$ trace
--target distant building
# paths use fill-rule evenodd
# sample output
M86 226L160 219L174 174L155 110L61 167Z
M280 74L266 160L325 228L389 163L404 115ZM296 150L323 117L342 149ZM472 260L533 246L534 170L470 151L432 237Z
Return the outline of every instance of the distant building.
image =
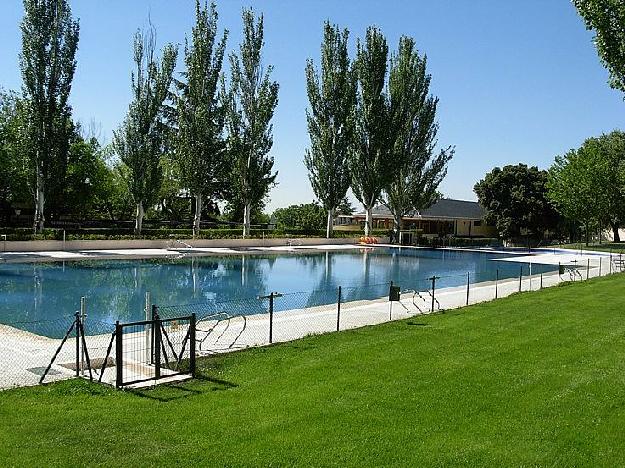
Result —
M441 199L429 208L419 211L414 211L403 217L403 230L416 232L427 237L440 237L452 235L458 237L496 237L497 233L495 227L486 224L484 220L485 210L478 202L450 199ZM350 215L338 215L334 222L334 230L359 231L363 229L366 216L364 211ZM389 209L383 205L377 205L372 212L373 224L372 229L393 229L393 217Z

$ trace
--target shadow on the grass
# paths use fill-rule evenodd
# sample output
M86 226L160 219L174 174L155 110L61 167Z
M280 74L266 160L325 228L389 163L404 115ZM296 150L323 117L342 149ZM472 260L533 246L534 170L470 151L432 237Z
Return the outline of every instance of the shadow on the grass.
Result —
M136 396L162 402L168 402L182 399L209 392L222 391L238 387L237 384L224 380L204 375L200 375L195 378L185 382L172 384L163 384L148 388L128 390L129 392Z

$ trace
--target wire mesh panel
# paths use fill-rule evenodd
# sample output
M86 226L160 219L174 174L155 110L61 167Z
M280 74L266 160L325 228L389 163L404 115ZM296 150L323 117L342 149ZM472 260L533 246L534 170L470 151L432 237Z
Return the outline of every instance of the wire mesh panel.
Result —
M115 384L119 387L186 374L195 374L195 347L196 343L195 330L195 316L161 319L157 316L152 320L124 324L116 323L115 330Z
M71 329L70 339L74 345L75 326L73 328L74 316L66 316L54 320L30 322L25 321L0 324L0 389L22 386L36 385L40 383L41 378L50 364L51 358L59 347L65 334ZM54 381L69 378L75 376L75 346L66 346L58 353L58 358L55 365L51 367L47 375L46 381Z

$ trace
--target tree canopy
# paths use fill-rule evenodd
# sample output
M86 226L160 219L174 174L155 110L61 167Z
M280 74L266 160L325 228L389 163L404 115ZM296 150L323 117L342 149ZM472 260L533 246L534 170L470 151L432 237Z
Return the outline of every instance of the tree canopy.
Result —
M580 148L571 150L564 155L557 157L549 173L548 195L563 215L584 225L586 233L586 242L588 242L591 227L609 225L613 228L615 241L619 240L618 229L625 219L625 133L618 131L595 138L588 138Z
M217 24L218 16L215 4L201 6L199 0L196 0L196 20L191 32L191 40L186 42L184 58L185 68L182 81L177 81L178 93L175 100L177 119L176 145L176 160L179 167L182 185L188 189L195 198L194 236L199 233L204 201L205 196L210 202L223 195L229 170L224 134L225 116L225 106L219 95L219 85L228 31L224 31L217 42Z
M256 20L252 9L245 9L242 14L243 24L243 38L239 48L239 54L230 55L231 74L227 113L228 152L232 162L231 175L230 200L240 200L244 210L243 229L243 237L250 235L251 214L253 206L259 204L268 194L270 187L274 185L277 173L273 171L274 158L269 153L273 145L272 120L278 101L279 84L271 80L272 66L263 67L262 58L262 49L264 45L264 28L262 14Z
M447 173L447 165L455 150L449 147L436 153L438 125L436 121L437 99L429 93L431 77L426 71L427 58L419 55L412 38L401 36L398 51L392 56L389 78L389 91L392 126L397 130L392 149L392 159L395 166L388 184L384 189L385 193L383 200L393 214L396 234L401 229L402 218L412 210L420 210L430 207L440 196L437 189Z
M321 49L321 72L317 71L312 60L308 60L306 68L307 91L310 107L306 112L310 142L310 148L306 150L305 161L313 191L327 212L326 237L331 238L334 212L344 198L351 184L351 178L349 170L349 152L353 142L356 93L356 77L348 53L348 43L349 33L347 29L341 31L338 26L325 22L324 27L324 37Z
M585 22L587 29L595 31L594 41L600 58L610 73L610 86L625 93L625 4L622 0L572 0Z
M135 34L134 43L134 70L131 77L132 99L124 122L114 134L113 144L116 152L128 170L125 174L128 188L136 206L135 225L135 233L140 234L146 205L155 202L162 180L161 157L167 144L164 120L164 102L169 97L173 71L176 63L177 49L170 43L164 47L161 61L156 56L156 40L154 28L150 28L146 34L140 31Z
M496 167L474 186L474 190L478 197L480 203L486 210L485 220L490 224L495 225L500 236L507 239L513 239L522 236L541 237L546 230L555 227L557 219L557 214L547 196L547 187L548 173L534 166L530 167L524 164L503 166L503 168Z
M22 72L24 104L27 117L24 121L24 148L28 156L31 187L35 203L34 230L39 233L43 228L45 220L44 210L47 193L61 191L66 173L70 139L73 129L69 97L76 66L76 54L79 37L79 23L72 18L71 9L67 0L24 0L24 18L21 25L22 35L22 51L20 55L20 67Z

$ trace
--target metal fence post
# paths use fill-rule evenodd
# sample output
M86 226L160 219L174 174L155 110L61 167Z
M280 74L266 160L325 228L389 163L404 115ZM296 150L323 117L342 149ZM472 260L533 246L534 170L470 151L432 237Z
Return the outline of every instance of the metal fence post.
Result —
M468 307L469 303L469 296L470 278L470 272L467 272L467 282L466 299L466 304Z
M590 263L590 259L587 259L587 273L586 278L588 281L589 277L589 273Z
M434 312L435 306L435 290L436 276L433 276L430 278L432 282L432 295L431 308L431 312Z
M116 355L115 361L116 369L116 387L119 388L123 383L123 342L122 328L120 322L116 321L115 325Z
M80 302L80 313L81 327L82 331L86 317L86 297L82 296ZM85 364L85 350L83 345L81 348L80 375L83 375Z
M273 323L274 301L274 294L272 291L269 296L269 343L272 344L273 340Z
M75 376L78 377L80 370L79 371L80 365L80 313L76 311L75 316L75 322L76 326L75 337L75 365L76 367L75 372Z
M543 287L543 273L540 273L540 288L542 291Z
M609 266L609 273L611 276L612 272L612 254L610 251Z
M495 289L495 299L499 298L498 297L498 285L499 275L499 271L497 268L496 272Z
M337 309L337 319L336 330L339 331L340 329L340 317L341 309L342 293L342 289L340 285L338 288Z
M161 375L161 339L162 341L161 332L161 327L160 318L157 311L158 311L157 306L153 306L153 310L156 309L155 319L153 323L154 337L154 355L155 375L155 379L159 379Z
M520 269L519 282L519 290L517 291L521 292L522 288L522 276L523 268L521 265Z
M190 343L190 355L189 362L190 372L191 376L195 378L196 374L196 314L192 312L190 323L189 335Z
M598 276L601 277L602 263L602 257L599 257L599 272Z
M151 336L151 329L149 323L144 327L145 341L145 359L148 364L151 362L152 354L150 349L150 345L152 341ZM150 317L151 311L151 301L150 292L146 292L145 295L145 311L144 309L145 320L148 321L152 318Z

